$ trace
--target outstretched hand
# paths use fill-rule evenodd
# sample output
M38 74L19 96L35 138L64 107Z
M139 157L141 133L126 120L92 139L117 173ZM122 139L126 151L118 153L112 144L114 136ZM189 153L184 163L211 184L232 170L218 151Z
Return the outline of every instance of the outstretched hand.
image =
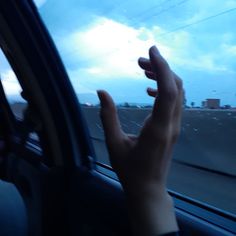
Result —
M171 70L166 60L162 57L157 48L154 46L149 49L149 59L143 58L139 58L139 66L144 70L147 77L157 82L157 88L147 88L147 94L155 98L152 114L147 118L138 136L125 134L121 128L115 105L110 95L105 91L99 89L98 94L101 104L101 117L104 129L106 142L110 158L111 164L118 176L125 192L130 206L133 224L136 232L141 235L151 235L170 232L179 230L175 218L172 200L166 190L166 181L172 155L173 147L176 141L180 131L180 126L182 106L183 92L181 79Z

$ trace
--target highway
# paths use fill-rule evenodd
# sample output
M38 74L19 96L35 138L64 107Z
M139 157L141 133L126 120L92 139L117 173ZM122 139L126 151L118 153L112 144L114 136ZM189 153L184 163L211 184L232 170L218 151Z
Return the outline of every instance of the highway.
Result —
M236 131L236 111L230 110L193 110L184 111L180 138L174 152L174 156L168 180L168 188L180 193L231 213L236 214L236 147L235 143ZM104 141L104 136L99 116L99 112L98 108L84 107L83 110L89 127L90 135L92 138L95 149L97 160L102 163L109 164L108 155ZM121 108L118 113L120 118L123 129L128 133L138 134L139 131L146 116L150 113L150 109Z

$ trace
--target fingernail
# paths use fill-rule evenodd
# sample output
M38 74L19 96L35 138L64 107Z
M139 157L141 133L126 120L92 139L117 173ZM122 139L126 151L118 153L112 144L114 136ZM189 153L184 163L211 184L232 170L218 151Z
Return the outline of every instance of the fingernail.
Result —
M154 45L153 45L150 50L154 53L156 54L160 54L160 53L156 46Z

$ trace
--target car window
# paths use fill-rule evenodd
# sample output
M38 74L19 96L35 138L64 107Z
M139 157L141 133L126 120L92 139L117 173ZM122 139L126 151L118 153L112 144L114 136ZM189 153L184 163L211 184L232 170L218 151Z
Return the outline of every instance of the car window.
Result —
M0 69L1 83L2 83L5 94L11 109L13 113L17 118L22 120L23 119L23 115L26 108L27 104L26 100L21 96L22 89L18 81L14 72L8 62L6 58L1 49L0 50Z
M16 119L17 123L17 127L18 127L21 134L27 145L41 152L41 149L38 134L34 130L32 126L27 120L29 121L29 116L32 116L29 107L26 96L24 94L21 86L13 70L5 56L1 48L0 51L0 77L2 86L7 100L11 110Z
M226 0L223 5L221 0L204 1L192 0L157 0L100 1L68 0L64 1L48 0L35 0L38 9L58 49L84 112L86 118L98 161L109 165L108 155L104 141L104 135L99 115L99 103L96 93L96 89L105 89L112 95L117 105L122 127L128 133L138 134L144 120L151 111L153 99L146 95L146 87L155 87L155 83L145 78L137 63L138 56L147 56L148 47L156 44L173 69L184 80L185 96L183 107L183 119L180 138L176 146L168 183L170 189L225 211L236 214L236 157L236 147L235 143L236 129L236 37L234 29L236 18L236 0Z

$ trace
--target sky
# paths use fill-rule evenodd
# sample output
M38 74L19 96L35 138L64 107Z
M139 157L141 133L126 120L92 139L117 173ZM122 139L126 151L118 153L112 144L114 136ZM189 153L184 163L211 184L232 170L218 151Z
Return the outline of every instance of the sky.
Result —
M155 44L167 60L171 67L183 80L188 105L193 102L199 107L202 101L208 98L221 98L221 105L229 104L236 107L236 34L234 30L234 25L236 21L236 0L209 0L205 1L193 0L128 0L118 1L102 0L98 1L90 0L35 0L38 9L59 51L70 78L72 84L81 102L98 103L96 89L105 89L110 92L116 103L128 102L146 104L154 100L146 95L146 87L156 87L155 82L147 79L137 64L137 59L141 56L147 57L149 48ZM12 78L9 71L0 69L2 78L8 81Z

